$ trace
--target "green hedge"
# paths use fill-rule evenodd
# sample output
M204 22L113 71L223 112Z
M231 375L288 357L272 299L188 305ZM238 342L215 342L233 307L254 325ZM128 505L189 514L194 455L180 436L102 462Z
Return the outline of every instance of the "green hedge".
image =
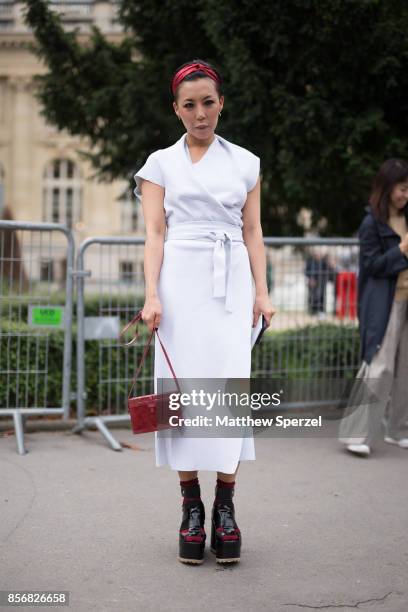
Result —
M358 333L356 327L322 324L284 331L267 333L266 339L252 352L252 377L278 377L287 379L350 378L354 376L359 357ZM36 331L26 325L2 320L2 333L0 337L0 370L2 374L2 383L0 387L0 406L39 406L55 407L61 404L63 350L63 333L59 331ZM123 412L132 377L141 357L148 330L141 324L139 343L135 346L124 348L112 340L98 341L85 341L85 356L87 407L87 414ZM152 393L153 349L143 368L143 377L138 382L136 394ZM76 390L76 325L73 330L72 372L71 389ZM86 313L100 314L93 302ZM38 372L48 371L45 397L44 375ZM12 372L18 369L23 370L18 377ZM48 346L48 363L46 354Z
M64 336L62 331L44 330L37 331L27 325L0 320L0 369L2 381L0 388L0 407L32 406L57 407L61 406L61 399L63 372L63 354ZM122 406L126 398L130 380L134 374L135 366L140 360L147 337L147 329L140 325L140 342L135 346L124 348L113 340L95 341L86 341L85 348L86 389L88 414L97 414L103 407L114 412L118 409L118 403ZM143 378L138 382L137 393L150 393L152 388L151 379L153 364L150 356L143 369ZM76 390L77 368L77 350L76 325L72 329L72 354L71 389ZM114 398L109 389L109 385L98 384L109 377L119 381L115 383Z
M315 325L310 325L289 330L267 332L267 339L254 349L252 356L252 376L262 376L262 373L287 378L323 378L329 376L343 378L352 378L359 361L359 340L358 327L351 325L337 325L328 323ZM264 363L268 364L268 371L262 367Z
M0 347L0 368L2 383L0 387L0 407L23 407L27 406L58 407L61 402L62 376L63 335L60 331L47 333L35 330L26 324L6 323L3 318L1 322ZM45 379L45 372L49 373ZM19 376L14 372L19 371Z

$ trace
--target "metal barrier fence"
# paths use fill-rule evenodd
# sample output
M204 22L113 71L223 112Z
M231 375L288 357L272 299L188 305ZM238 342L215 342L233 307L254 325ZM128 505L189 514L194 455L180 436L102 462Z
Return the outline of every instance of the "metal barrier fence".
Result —
M144 304L143 252L144 238L125 238L103 237L87 239L79 248L77 258L77 413L78 423L76 429L77 433L89 426L96 426L114 450L121 450L121 446L113 437L106 424L113 421L128 421L127 406L128 389L143 348L143 340L131 351L125 349L119 339L119 331ZM142 375L152 369L153 348L146 362L137 390L142 394L151 392L152 376Z
M358 239L326 238L266 238L265 242L267 254L269 288L272 302L277 311L271 322L271 332L261 346L253 352L251 377L284 379L296 382L282 408L302 408L339 405L340 397L346 390L346 381L355 377L359 364L359 340L357 314L357 281L359 246Z
M24 418L28 415L61 415L65 421L69 417L71 365L74 244L72 232L63 225L48 223L24 223L0 220L0 416L13 416L18 452L24 455Z
M281 407L285 408L324 405L338 402L338 389L330 383L336 379L355 376L358 365L358 346L356 277L358 261L358 239L278 238L265 238L268 266L267 272L271 298L277 312L272 320L271 331L253 352L252 377L272 377L297 379L303 382L298 387L298 397ZM128 421L127 396L130 382L141 356L144 338L130 350L118 341L119 330L144 303L143 258L143 238L91 238L81 245L77 259L78 295L77 391L78 431L95 424L113 449L121 451L121 446L112 435L107 426L112 421ZM137 387L138 394L153 393L153 347Z

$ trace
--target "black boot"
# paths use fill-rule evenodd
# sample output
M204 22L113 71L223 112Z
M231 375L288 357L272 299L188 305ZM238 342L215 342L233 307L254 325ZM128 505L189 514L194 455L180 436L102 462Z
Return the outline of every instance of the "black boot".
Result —
M183 484L181 482L181 491L183 496L182 513L182 521L179 533L179 556L178 558L181 562L199 564L203 563L206 534L204 529L205 515L204 505L201 500L200 487L196 478Z
M216 556L216 561L219 563L236 562L240 560L241 540L241 534L235 519L235 509L232 500L234 493L234 483L225 483L217 479L217 483L215 491L215 499L212 511L211 550Z

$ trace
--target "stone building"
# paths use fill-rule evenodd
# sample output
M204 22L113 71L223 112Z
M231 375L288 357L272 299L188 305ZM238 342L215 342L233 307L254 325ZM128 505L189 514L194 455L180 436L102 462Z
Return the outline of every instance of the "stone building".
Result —
M34 94L33 76L43 73L46 69L28 47L34 42L34 37L23 21L24 4L18 1L0 0L0 217L21 221L62 223L74 231L76 246L89 236L112 235L144 235L144 229L140 210L125 181L116 181L111 184L98 182L90 178L94 171L76 152L86 148L84 141L46 123ZM62 16L64 26L68 29L79 28L79 36L85 41L92 23L97 25L110 41L119 41L122 35L121 27L117 20L118 2L103 0L50 0L49 5ZM43 262L42 275L63 279L65 260L57 255L53 262ZM136 271L132 262L118 261L119 274L130 281Z

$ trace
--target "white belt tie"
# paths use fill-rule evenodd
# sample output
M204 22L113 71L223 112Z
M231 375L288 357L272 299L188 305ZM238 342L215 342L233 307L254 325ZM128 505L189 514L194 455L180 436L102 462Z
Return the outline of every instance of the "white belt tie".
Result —
M243 242L242 235L240 228L232 228L237 231L232 232L221 229L213 230L210 229L202 230L190 226L189 228L180 226L169 227L167 231L166 240L171 240L176 239L211 240L215 242L213 253L213 297L218 298L225 297L225 309L229 312L233 312L233 297L231 292L232 286L233 254L233 242Z
M231 234L223 231L214 231L209 234L215 242L213 253L213 297L225 297L225 307L227 311L232 312L231 293L228 289L231 283L232 255L232 238ZM228 257L228 265L227 262L227 255Z

